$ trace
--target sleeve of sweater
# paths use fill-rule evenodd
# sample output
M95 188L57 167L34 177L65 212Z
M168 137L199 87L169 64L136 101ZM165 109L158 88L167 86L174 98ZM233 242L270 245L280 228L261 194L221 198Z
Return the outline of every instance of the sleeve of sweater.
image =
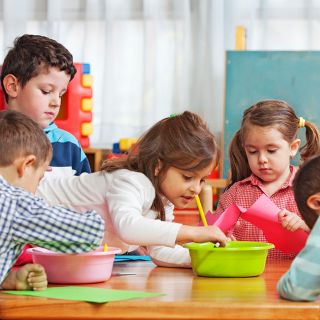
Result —
M305 247L297 256L293 261L288 271L282 276L277 285L277 289L281 297L288 300L305 301L313 301L320 297L320 254L319 256L320 248L320 219L318 218L317 222L311 232L308 239Z
M174 248L170 248L162 246L154 246L148 247L148 252L152 260L156 265L166 267L172 267L191 268L191 260L188 249L184 248L177 244Z
M148 253L155 264L159 266L168 267L172 267L191 268L191 259L189 254L189 250L179 245L176 245L172 248L161 246L147 246ZM174 209L173 205L170 204L165 207L166 221L174 221L174 215L173 213Z
M163 221L156 219L157 213L151 209L155 194L154 189L149 179L141 173L134 172L127 170L118 170L111 174L103 172L87 174L59 179L47 179L41 182L40 186L37 191L38 194L51 204L62 204L80 211L87 210L94 206L106 218L108 215L108 221L112 223L113 232L124 242L128 244L142 246L163 246L174 247L181 224L171 222L169 217L168 221ZM112 226L106 224L106 230Z
M170 221L163 221L156 219L157 213L150 209L154 199L155 193L154 188L148 178L141 173L131 172L127 170L121 170L115 175L109 188L107 196L109 211L113 224L120 238L126 243L147 246L159 245L171 247L175 246L177 235L181 225Z
M81 214L73 210L60 206L51 206L47 204L39 198L24 192L17 202L15 218L12 224L13 239L18 243L29 243L42 246L55 251L68 253L89 251L101 244L104 233L104 220L94 211L87 211Z

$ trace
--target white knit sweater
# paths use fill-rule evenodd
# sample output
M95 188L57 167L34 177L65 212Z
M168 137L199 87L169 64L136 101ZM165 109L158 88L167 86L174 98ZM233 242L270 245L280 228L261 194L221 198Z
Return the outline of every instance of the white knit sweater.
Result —
M191 267L188 249L175 245L177 234L182 224L174 223L173 206L170 204L165 207L166 221L156 219L157 213L150 209L155 196L155 190L149 179L142 173L122 169L109 173L104 171L76 176L61 178L42 179L37 194L51 204L60 204L78 211L83 212L89 209L97 211L105 220L105 236L104 240L108 245L121 248L123 252L130 252L141 246L147 246L148 252L154 262L158 265L177 267Z

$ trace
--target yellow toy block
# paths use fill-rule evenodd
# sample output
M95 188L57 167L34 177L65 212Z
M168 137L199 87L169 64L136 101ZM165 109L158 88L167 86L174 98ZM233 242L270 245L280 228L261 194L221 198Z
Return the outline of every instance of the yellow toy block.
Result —
M84 136L88 136L92 134L93 130L93 128L92 123L82 123L81 126L81 134Z
M119 140L119 147L120 151L125 152L129 150L132 146L133 144L137 142L137 139L135 138L123 138Z
M83 98L81 101L81 110L87 112L92 111L93 107L93 100L90 98Z
M92 75L88 74L83 74L82 77L82 86L84 87L91 88L93 84L93 79Z

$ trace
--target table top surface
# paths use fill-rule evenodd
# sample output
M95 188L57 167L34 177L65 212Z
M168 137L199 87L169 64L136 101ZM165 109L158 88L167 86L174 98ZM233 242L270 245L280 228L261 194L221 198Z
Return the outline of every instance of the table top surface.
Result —
M134 262L123 262L115 264L112 277L107 281L102 283L87 285L101 288L129 290L162 293L159 297L121 301L98 304L66 300L0 294L0 319L128 319L264 319L320 319L320 301L314 302L294 302L280 299L276 289L276 284L281 275L288 269L291 261L268 262L265 271L261 276L248 278L217 278L199 277L193 274L192 269L170 268L156 267L153 263L138 261Z

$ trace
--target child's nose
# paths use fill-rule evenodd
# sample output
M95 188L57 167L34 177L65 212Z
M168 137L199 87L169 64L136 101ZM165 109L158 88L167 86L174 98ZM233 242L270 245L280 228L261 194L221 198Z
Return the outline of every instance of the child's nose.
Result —
M191 188L190 188L193 193L198 194L200 193L201 189L201 182L196 182L192 184Z
M53 95L50 101L50 106L55 107L59 107L61 103L61 99L59 95L56 96L55 94L54 97Z
M260 153L259 156L258 160L259 160L260 163L264 163L267 162L267 158L264 153Z

